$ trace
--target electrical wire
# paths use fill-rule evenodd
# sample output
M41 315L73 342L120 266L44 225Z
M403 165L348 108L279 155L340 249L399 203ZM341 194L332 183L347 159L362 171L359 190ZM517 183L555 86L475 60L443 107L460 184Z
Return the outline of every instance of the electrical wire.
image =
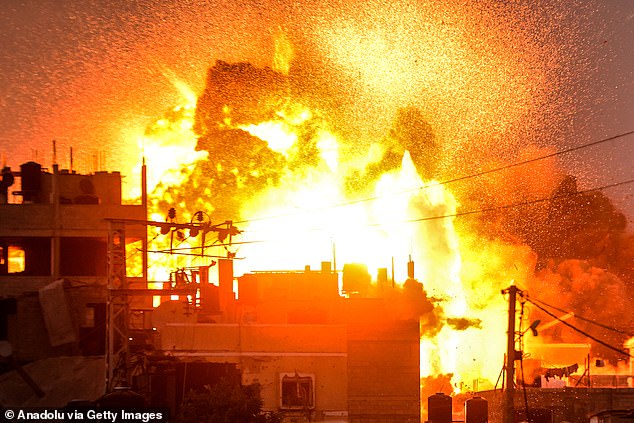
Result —
M410 223L458 217L483 213L541 203L555 199L575 196L594 191L598 191L632 183L634 180L628 180L603 186L563 195L547 197L528 201L467 211L444 215L436 216L431 216L415 219L388 223L387 224ZM177 248L189 238L188 236L175 247L168 250L148 250L148 253L163 253L174 252L178 255L201 256L200 254L188 253L181 253L182 250L189 251L204 247L189 247ZM240 244L262 243L269 242L277 242L274 240L255 240L251 241L246 241L218 244L212 244L203 248L208 248L218 246L223 246L225 247ZM361 226L369 227L382 226L387 223L374 223ZM221 258L221 256L209 255L204 255L204 257L213 258ZM587 146L594 145L611 139L607 139L586 145ZM584 147L580 146L565 151L573 151ZM315 228L311 230L317 231L324 230L324 228ZM157 234L150 242L154 241L159 235Z
M471 210L450 214L422 217L422 218L380 223L370 223L357 226L358 228L383 226L399 224L405 224L442 219L453 218L478 214L500 210L503 210L530 205L537 204L557 199L573 197L591 192L598 191L634 183L634 179L623 181L602 186L561 195L540 198L538 199L485 208L481 209ZM237 242L228 244L215 244L218 245L226 245L230 246L239 243L243 244L256 243L266 243L279 242L279 239L269 239L265 240L257 240ZM315 227L308 230L309 232L322 231L328 229L323 227ZM199 248L201 247L184 247L183 250L190 250ZM158 250L153 252L161 253L169 252L169 250ZM250 231L242 231L248 233ZM293 235L296 236L296 231Z
M171 249L156 250L152 251L158 253L173 251L187 251L217 247L230 247L236 245L240 245L257 243L268 242L266 241L260 241L254 240L256 241L242 241L227 243L217 243L207 244L203 246L197 246L185 247L179 248L178 246ZM142 249L137 249L138 251L142 251Z
M583 321L593 324L604 329L608 330L631 337L634 337L633 333L623 331L603 324L595 321L576 314L577 313L570 312L549 304L537 299L533 298L533 301L536 301L543 305L551 308L563 313L568 314L572 314L576 318Z
M558 321L590 339L614 351L627 357L632 358L632 355L625 351L611 345L595 337L567 322L544 308L535 302L531 300L531 298L527 296L526 299L532 304L536 307L544 312L550 316L558 320Z
M584 190L578 191L573 193L547 197L531 200L503 205L489 207L487 208L471 210L450 214L438 215L406 220L378 223L372 223L360 225L357 227L370 227L383 226L397 224L403 224L442 219L459 217L513 208L541 203L558 199L572 197L587 193L616 187L634 183L634 179L624 181ZM310 231L321 231L326 228L311 228Z
M595 141L534 158L467 175L425 185L405 190L399 191L386 195L368 197L323 207L274 215L244 219L233 223L237 224L248 223L258 221L282 218L299 214L344 207L361 203L373 201L383 198L389 195L391 196L404 194L416 191L466 180L501 171L565 154L602 144L608 142L634 134L634 130Z
M239 257L229 257L217 255L211 255L205 254L201 255L200 253L194 253L176 252L170 253L170 250L148 250L148 253L154 253L169 254L185 256L189 256L209 258L226 258L234 260L241 260L245 258Z
M553 200L555 199L571 197L595 191L599 191L615 187L629 184L634 182L634 179L619 182L599 187L578 191L574 193L548 197L516 203L506 204L508 205L495 206L487 208L455 213L447 215L426 217L422 218L408 220L398 223L410 223L431 220L465 216L473 214L478 214L493 211L501 210L535 204ZM371 226L379 226L382 224L372 224Z

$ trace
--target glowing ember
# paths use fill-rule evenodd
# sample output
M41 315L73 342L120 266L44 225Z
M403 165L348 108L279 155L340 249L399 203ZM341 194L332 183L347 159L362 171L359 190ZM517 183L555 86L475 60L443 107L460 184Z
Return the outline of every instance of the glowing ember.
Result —
M424 338L421 343L421 376L452 374L455 390L470 389L473 380L491 380L497 374L504 343L504 330L499 323L504 307L503 298L492 296L504 282L476 287L464 285L483 275L464 277L460 237L450 216L456 213L458 203L446 186L421 179L407 150L399 166L382 174L364 190L370 201L355 201L355 194L347 191L348 175L376 164L384 153L377 146L364 158L340 159L341 148L336 135L321 126L312 137L319 158L309 166L304 165L296 170L285 166L278 183L254 193L240 205L239 216L256 217L239 224L244 233L243 241L256 242L237 246L237 254L248 259L235 263L238 274L251 270L301 268L308 260L334 260L338 263L363 262L375 275L378 268L389 268L393 259L400 265L395 268L396 283L403 283L407 277L404 264L411 256L418 266L417 276L429 294L437 298L442 320L428 328L423 321ZM322 125L312 121L314 115L308 109L294 106L276 114L277 120L238 126L265 142L271 150L280 152L290 164L299 155L301 135L307 125ZM159 146L184 134L183 152L191 147L190 128L185 124L191 113L176 114L180 119L161 119L154 125L146 142L156 140ZM177 178L176 183L156 185L152 198L153 220L165 221L159 207L174 192L182 189ZM168 270L190 266L194 263L189 257L174 255L159 268L152 268L151 275L158 280L168 280ZM489 348L498 343L499 359L491 359L495 354L488 353L483 361L474 347ZM223 107L223 128L231 131L230 108ZM465 322L483 322L458 328L444 322L466 318ZM180 176L192 182L197 174L179 166ZM197 247L196 241L184 239L178 243L178 247ZM496 334L483 341L483 328ZM190 219L192 211L184 207L182 219ZM214 204L208 203L206 209L213 210ZM146 151L153 151L153 147L146 144ZM205 186L202 180L193 183ZM167 249L164 238L161 248ZM178 107L178 112L190 110ZM196 258L201 265L203 258Z
M571 231L565 210L594 202L607 211L610 229L620 216L595 197L559 208L543 202L528 210L505 207L512 202L541 199L563 189L576 190L561 182L563 174L554 160L544 160L529 168L493 173L455 185L440 183L470 169L488 169L544 155L546 150L529 144L503 155L496 151L500 139L531 120L549 88L531 53L537 48L530 43L523 45L521 58L511 44L499 43L493 48L473 32L443 23L445 10L437 12L416 44L422 49L414 55L401 31L386 35L366 24L338 19L323 24L318 35L323 55L342 67L353 91L357 74L375 96L385 96L396 111L368 110L361 120L393 121L386 126L382 142L347 139L340 133L336 107L322 107L323 86L311 92L297 79L308 71L292 67L295 54L287 33L281 29L276 33L273 69L256 67L250 64L217 62L209 71L206 90L197 98L181 85L184 102L148 127L141 141L149 165L152 220L165 221L168 207L177 208L179 222L190 222L198 209L215 222L233 218L243 232L238 244L210 246L209 255L237 254L236 274L257 270L300 269L310 262L364 263L375 276L378 268L393 268L397 285L407 280L405 264L411 256L416 265L416 274L435 310L421 317L421 377L451 378L453 392L492 388L503 366L507 303L500 293L514 279L521 288L542 287L547 280L556 292L568 281L560 275L574 265L564 261L557 270L540 262L543 257L560 259L561 243L547 231L557 231L562 237ZM150 279L168 280L170 270L209 263L212 257L191 257L175 254L150 259ZM185 235L160 238L158 228L150 247L161 252L200 247L200 240ZM591 269L594 279L577 272L572 281L608 279L620 295L621 281ZM403 107L400 100L414 83L425 99ZM482 208L489 210L459 221L455 216L459 211ZM391 59L367 62L367 54ZM552 299L560 293L544 291ZM544 270L534 274L537 264Z

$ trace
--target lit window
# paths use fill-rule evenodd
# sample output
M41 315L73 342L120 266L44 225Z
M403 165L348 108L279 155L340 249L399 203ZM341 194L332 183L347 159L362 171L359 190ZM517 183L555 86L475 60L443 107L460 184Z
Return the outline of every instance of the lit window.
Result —
M18 246L11 246L11 244L8 248L8 273L15 273L24 272L25 268L25 250Z
M50 276L51 272L51 237L21 237L19 238L0 238L0 274L6 275L6 274L30 276Z
M314 408L314 377L311 375L292 373L280 374L281 396L281 408L286 409L310 409Z

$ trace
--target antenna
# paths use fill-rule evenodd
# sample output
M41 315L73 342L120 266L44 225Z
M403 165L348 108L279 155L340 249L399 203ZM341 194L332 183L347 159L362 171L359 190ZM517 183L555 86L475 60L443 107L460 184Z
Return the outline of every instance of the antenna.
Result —
M336 257L336 245L333 238L332 248L333 260L333 270L335 274L337 272Z
M394 256L392 256L391 261L391 270L392 284L392 288L396 287L395 286L395 271Z
M70 173L73 173L74 166L73 159L73 148L71 145L70 150Z
M411 253L409 256L408 266L407 264L408 275L408 279L414 279L414 262L412 259Z
M54 139L52 140L53 148L53 165L54 167L57 163L57 157L56 140Z
M146 163L145 156L142 157L141 178L141 185L142 201L142 205L147 208L147 168ZM202 250L201 253L202 255Z

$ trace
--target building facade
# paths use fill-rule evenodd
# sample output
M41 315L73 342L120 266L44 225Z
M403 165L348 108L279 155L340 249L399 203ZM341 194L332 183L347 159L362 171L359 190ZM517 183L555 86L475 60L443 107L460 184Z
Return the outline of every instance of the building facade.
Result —
M329 263L323 263L320 271L307 270L296 272L256 272L237 277L237 296L228 288L234 284L230 260L219 260L219 284L201 299L201 313L206 321L187 316L185 307L176 312L181 317L163 318L180 306L172 302L159 306L156 313L161 352L184 363L205 363L209 367L226 365L226 373L235 368L244 385L256 384L260 386L264 410L283 413L287 422L329 421L336 422L420 422L419 323L416 315L405 316L399 306L407 301L400 289L387 287L381 292L369 285L365 295L340 295L337 274L330 269ZM214 310L211 315L202 312L205 308Z
M423 299L422 286L411 279L404 288L388 283L385 268L374 282L363 265L345 266L342 278L325 262L319 270L256 272L234 277L232 259L219 259L214 267L175 270L173 284L159 293L148 289L146 270L147 214L146 201L136 205L121 204L121 174L104 172L82 175L54 167L50 172L32 161L21 166L19 173L4 168L0 188L0 342L11 349L12 357L19 363L48 363L31 368L44 373L48 366L61 366L54 372L65 377L87 372L79 370L78 361L90 357L93 380L89 392L105 391L118 374L120 354L125 354L126 379L154 405L168 406L175 412L190 390L212 385L224 377L259 387L264 410L283 414L286 422L355 422L397 423L420 422L420 312ZM59 383L48 377L44 400L24 401L12 394L0 393L0 404L62 406L71 399L80 399L77 382L59 377ZM6 386L34 395L21 379L0 375ZM151 295L162 296L163 303L154 309ZM126 336L113 337L119 324ZM105 365L96 366L93 358L100 358ZM32 376L35 385L45 379ZM129 274L132 267L139 268L138 274Z
M146 219L146 208L145 204L129 205L122 204L121 187L121 175L117 172L98 172L86 175L59 169L56 164L50 172L32 161L22 165L17 173L5 167L0 185L0 341L8 343L16 360L23 362L58 356L104 355L108 268L107 247L110 222L117 219ZM134 242L143 243L146 238L145 226L141 225L128 230L124 242L128 244ZM136 280L142 282L144 275L139 274Z

